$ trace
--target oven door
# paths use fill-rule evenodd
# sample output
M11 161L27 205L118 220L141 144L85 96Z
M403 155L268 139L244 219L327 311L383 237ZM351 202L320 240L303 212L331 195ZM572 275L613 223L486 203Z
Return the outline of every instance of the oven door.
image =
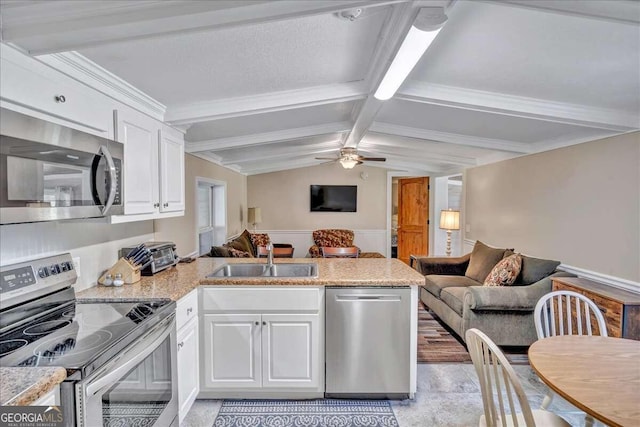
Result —
M76 417L79 426L95 427L100 426L139 425L159 427L178 425L178 413L175 314L169 316L91 376L76 385Z

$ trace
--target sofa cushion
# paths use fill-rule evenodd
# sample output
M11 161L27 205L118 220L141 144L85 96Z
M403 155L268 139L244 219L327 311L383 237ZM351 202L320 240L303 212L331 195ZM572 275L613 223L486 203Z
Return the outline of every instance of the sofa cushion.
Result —
M231 257L230 248L223 246L212 246L209 255L211 257Z
M465 273L465 276L478 282L483 283L485 279L494 267L504 256L506 249L494 248L488 246L479 241L476 241L470 257L469 264Z
M446 303L449 307L459 315L462 316L463 308L464 295L467 290L466 287L449 287L441 291L440 297L442 301Z
M508 286L513 284L516 280L521 271L522 259L521 254L514 254L502 259L496 264L487 277L484 282L484 286Z
M552 274L560 263L560 261L541 259L526 256L522 255L522 264L521 273L517 281L523 285L528 285L536 282Z
M446 288L453 287L460 287L464 288L470 286L478 286L482 284L465 276L447 275L427 275L425 278L425 283L424 287L434 296L440 298L441 296L441 291Z
M224 246L236 249L237 250L250 253L254 257L256 253L251 241L251 233L245 229L243 233L239 236L225 244Z

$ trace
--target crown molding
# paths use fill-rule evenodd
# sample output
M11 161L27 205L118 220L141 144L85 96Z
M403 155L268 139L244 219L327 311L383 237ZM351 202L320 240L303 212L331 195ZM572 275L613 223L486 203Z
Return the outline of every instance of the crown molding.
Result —
M35 57L36 59L61 72L116 100L144 113L159 121L163 121L167 107L119 77L100 66L77 52L65 52Z
M413 80L405 83L394 98L412 102L431 104L491 113L586 127L603 129L620 132L624 132L640 128L640 120L638 115L624 111L554 101L465 88L430 83L422 81Z

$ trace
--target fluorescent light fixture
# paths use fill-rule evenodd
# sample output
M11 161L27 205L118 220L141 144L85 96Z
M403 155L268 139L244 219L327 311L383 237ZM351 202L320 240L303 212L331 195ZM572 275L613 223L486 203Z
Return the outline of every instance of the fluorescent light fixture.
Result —
M374 95L377 100L387 100L392 97L438 34L447 18L442 8L422 8L413 24Z

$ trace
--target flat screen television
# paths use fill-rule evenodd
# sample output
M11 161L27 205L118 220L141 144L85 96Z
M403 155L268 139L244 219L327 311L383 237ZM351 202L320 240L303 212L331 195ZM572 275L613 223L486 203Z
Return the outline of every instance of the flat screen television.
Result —
M357 212L357 185L310 185L310 212Z

